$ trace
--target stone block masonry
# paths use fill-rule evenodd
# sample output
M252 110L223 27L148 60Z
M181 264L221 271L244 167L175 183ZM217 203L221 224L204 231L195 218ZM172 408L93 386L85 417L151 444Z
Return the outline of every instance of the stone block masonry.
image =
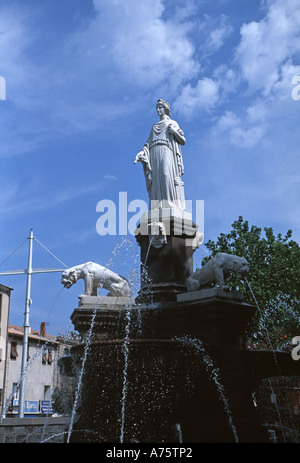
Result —
M66 442L66 438L70 422L70 417L62 417L47 417L9 418L3 419L0 425L0 443L40 443L44 442L51 443L62 443Z

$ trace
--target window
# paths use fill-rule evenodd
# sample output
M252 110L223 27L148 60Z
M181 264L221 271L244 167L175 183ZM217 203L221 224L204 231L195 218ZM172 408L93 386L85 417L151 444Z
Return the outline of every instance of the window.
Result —
M47 363L47 355L46 351L43 351L42 356L42 363L45 364Z
M51 398L50 389L50 385L44 385L44 400L50 400Z
M18 399L19 397L19 384L17 383L13 383L12 389L12 393L13 399Z
M53 360L52 351L52 349L49 349L48 352L48 364L49 364L51 365Z
M46 351L45 349L42 355L42 362L43 364L47 364L51 365L53 361L53 355L52 350L51 348Z
M68 356L72 355L70 353L70 348L68 347L64 347L63 352L63 356Z
M12 341L11 344L11 350L10 355L11 359L16 360L17 356L18 358L17 346L17 342Z

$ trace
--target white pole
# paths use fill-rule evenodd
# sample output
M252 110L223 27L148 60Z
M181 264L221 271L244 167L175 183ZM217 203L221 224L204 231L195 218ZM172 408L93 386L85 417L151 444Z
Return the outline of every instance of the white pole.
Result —
M18 417L23 419L24 415L25 394L26 372L27 363L28 347L29 321L29 316L31 300L30 298L31 292L31 286L32 264L32 255L33 235L33 231L31 228L29 239L29 246L28 261L27 276L26 299L25 303L24 326L23 340L22 363L21 369L20 392L19 398Z

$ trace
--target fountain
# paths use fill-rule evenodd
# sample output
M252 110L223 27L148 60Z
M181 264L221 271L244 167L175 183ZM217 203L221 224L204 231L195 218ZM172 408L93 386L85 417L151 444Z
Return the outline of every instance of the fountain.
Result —
M185 143L184 134L176 122L170 119L170 106L162 100L158 100L157 109L161 120L153 127L143 150L138 153L135 162L142 162L150 204L149 211L142 217L136 232L136 239L140 249L141 282L137 297L129 293L127 280L104 267L88 262L67 271L61 283L68 286L83 278L85 282L85 294L80 296L78 306L71 315L71 321L81 337L81 344L72 348L72 363L69 369L70 374L77 374L79 379L75 406L72 416L72 425L68 434L68 442L100 442L117 443L140 442L162 443L167 442L269 442L269 437L258 421L252 395L255 375L263 377L262 358L246 351L246 328L257 308L245 302L240 292L229 291L225 280L230 271L242 278L249 269L249 264L242 257L219 254L199 270L193 273L193 255L203 238L190 215L184 211L183 166L180 146ZM109 296L96 296L99 284L111 291Z

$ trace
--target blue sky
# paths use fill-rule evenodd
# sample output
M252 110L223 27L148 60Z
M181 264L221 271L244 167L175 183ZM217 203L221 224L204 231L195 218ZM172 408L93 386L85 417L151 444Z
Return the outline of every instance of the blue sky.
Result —
M141 165L134 165L133 160L147 139L151 126L157 119L155 105L158 98L169 100L173 117L184 131L187 142L183 148L185 193L189 200L205 200L205 242L229 231L234 220L241 215L252 224L262 227L272 227L277 234L292 229L294 240L300 241L299 187L300 101L292 98L292 79L300 73L300 4L298 0L100 0L0 0L0 74L6 80L6 100L0 100L1 218L0 263L27 237L31 227L37 239L65 264L71 266L91 260L105 265L110 262L113 270L129 277L137 266L139 251L132 236L98 236L96 229L98 202L106 198L118 202L119 192L127 192L128 201L147 198ZM30 320L33 328L38 328L40 321L47 321L49 334L72 330L70 316L77 304L77 296L84 290L82 281L70 289L61 291L60 274L33 275ZM13 287L10 322L23 325L26 276L1 277L2 283ZM62 267L55 259L35 241L33 267ZM27 264L27 243L1 265L1 270L25 268ZM195 252L194 264L199 266L205 251L200 249Z

